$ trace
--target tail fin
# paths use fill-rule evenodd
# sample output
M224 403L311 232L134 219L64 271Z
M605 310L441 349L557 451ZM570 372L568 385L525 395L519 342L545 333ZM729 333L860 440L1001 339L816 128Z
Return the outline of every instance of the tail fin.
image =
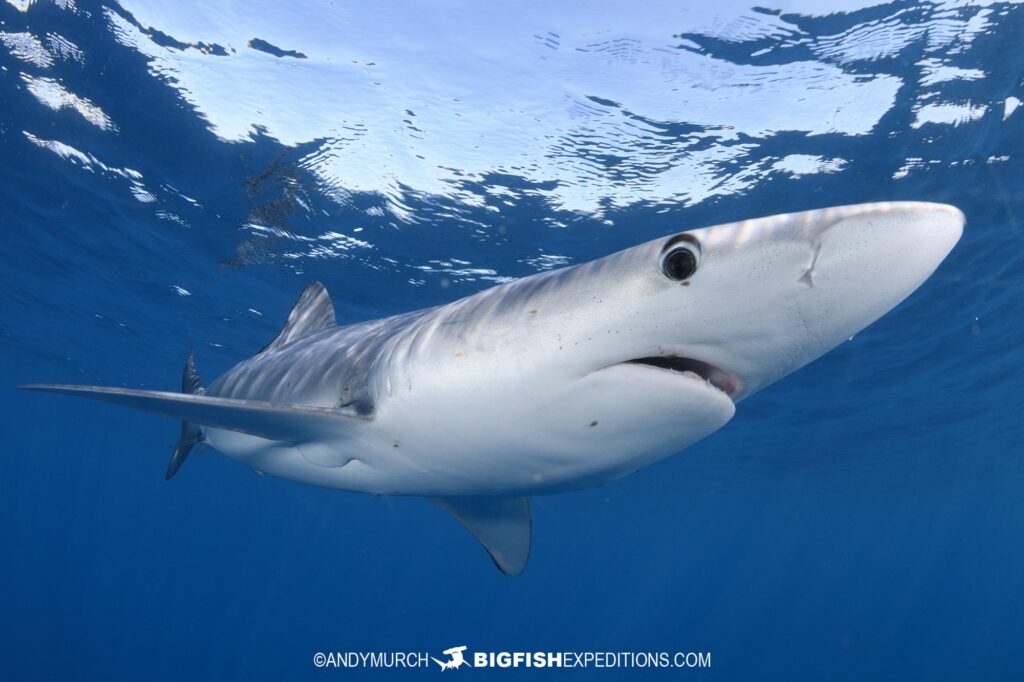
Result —
M202 440L202 433L200 427L187 421L182 421L180 435L169 462L166 474L166 480L170 480L177 472L189 454L193 446ZM204 389L195 367L194 354L190 351L183 371L181 392L185 394L202 394Z

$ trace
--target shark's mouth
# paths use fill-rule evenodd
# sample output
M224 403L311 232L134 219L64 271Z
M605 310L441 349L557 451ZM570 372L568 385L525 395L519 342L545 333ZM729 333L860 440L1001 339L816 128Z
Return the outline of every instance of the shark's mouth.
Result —
M641 364L684 375L695 380L702 380L732 398L739 392L739 382L735 376L727 371L710 363L692 358L670 355L637 358L626 361L621 364Z

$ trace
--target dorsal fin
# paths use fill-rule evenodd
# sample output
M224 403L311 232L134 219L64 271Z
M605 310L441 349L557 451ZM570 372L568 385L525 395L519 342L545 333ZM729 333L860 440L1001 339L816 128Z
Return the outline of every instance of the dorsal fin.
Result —
M307 286L291 309L284 326L278 336L265 347L261 352L275 350L317 331L336 325L335 312L329 295L325 287L319 282L314 281Z

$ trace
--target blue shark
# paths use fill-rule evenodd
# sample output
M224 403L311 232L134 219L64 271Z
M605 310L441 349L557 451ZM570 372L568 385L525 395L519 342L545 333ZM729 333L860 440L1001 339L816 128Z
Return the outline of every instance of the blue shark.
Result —
M277 338L204 388L190 354L179 392L38 383L21 388L93 398L174 417L183 425L166 475L172 477L196 444L203 443L261 473L339 490L429 497L471 531L503 573L518 574L526 567L531 541L530 497L599 485L637 471L704 438L729 422L741 401L834 348L891 310L927 280L960 239L965 219L953 206L916 201L843 206L755 219L680 232L588 262L515 280L448 304L339 327L327 289L315 281L300 295Z

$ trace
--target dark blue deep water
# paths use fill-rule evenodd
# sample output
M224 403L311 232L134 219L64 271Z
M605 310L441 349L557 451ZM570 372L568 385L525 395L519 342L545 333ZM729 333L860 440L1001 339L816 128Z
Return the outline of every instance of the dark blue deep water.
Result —
M598 676L609 679L1012 680L1024 677L1024 327L1024 7L1010 2L879 2L852 0L680 3L437 2L6 0L0 3L0 392L3 420L0 484L0 678L7 680L324 679L486 675L483 671L317 669L315 651L439 651L459 643L483 651L711 651L711 669L492 672L495 677ZM831 353L745 402L727 427L681 454L603 488L535 499L531 565L520 578L502 577L459 525L424 500L372 497L263 478L212 451L193 456L171 483L162 476L179 426L171 420L98 403L15 391L15 385L39 380L175 390L189 347L208 381L274 337L296 295L313 278L327 284L342 323L448 302L508 279L587 260L682 229L783 212L892 198L952 202L968 216L963 239L933 277L896 310Z

